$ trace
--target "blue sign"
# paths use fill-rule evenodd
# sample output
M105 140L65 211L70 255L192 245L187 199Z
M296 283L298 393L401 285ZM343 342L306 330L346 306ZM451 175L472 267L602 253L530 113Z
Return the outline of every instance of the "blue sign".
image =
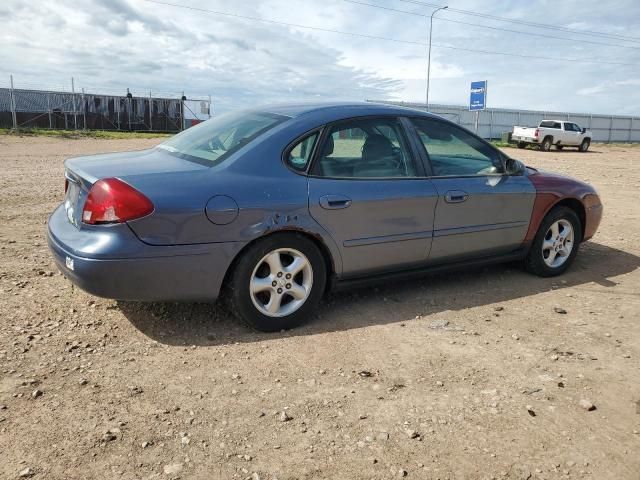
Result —
M487 84L487 80L481 81L472 82L471 81L469 111L481 110L485 110L486 106Z

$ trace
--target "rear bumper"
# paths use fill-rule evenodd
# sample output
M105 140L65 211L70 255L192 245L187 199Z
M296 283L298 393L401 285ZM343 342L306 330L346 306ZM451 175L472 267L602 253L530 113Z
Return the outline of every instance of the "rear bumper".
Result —
M233 242L178 246L149 246L139 240L126 224L122 224L97 228L76 228L68 222L62 208L58 208L51 216L48 223L48 244L57 265L61 272L76 285L87 292L97 296L121 300L152 301L210 301L217 298L226 272L233 258L241 248L241 244Z
M512 141L522 142L531 143L538 143L538 138L532 137L520 136L516 135L512 135Z

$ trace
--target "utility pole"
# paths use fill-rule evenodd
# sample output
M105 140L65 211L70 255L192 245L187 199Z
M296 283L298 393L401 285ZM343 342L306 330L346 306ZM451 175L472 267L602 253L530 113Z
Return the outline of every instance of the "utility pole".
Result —
M433 11L430 17L429 39L428 56L427 84L426 85L426 107L428 111L429 105L429 97L430 75L430 66L431 52L432 40L433 18L438 11L443 10L448 8L448 6L443 6Z

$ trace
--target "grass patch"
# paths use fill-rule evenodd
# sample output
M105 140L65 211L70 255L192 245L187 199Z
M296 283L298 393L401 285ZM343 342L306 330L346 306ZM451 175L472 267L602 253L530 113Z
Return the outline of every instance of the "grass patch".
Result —
M109 130L60 130L38 129L20 129L16 130L10 129L0 129L0 134L19 136L35 136L56 137L68 139L96 138L105 139L137 139L160 138L167 138L173 135L169 133L151 132L107 131Z

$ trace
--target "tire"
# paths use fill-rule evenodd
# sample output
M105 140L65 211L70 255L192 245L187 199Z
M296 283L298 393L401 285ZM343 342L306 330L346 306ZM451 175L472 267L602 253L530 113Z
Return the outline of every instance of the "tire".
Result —
M552 138L547 136L539 146L539 150L547 152L550 151L552 143Z
M517 148L522 149L526 148L526 143L524 142L518 142L517 144Z
M556 145L555 149L559 151L563 150L564 146L562 145Z
M582 152L587 152L589 148L590 144L590 139L584 139L580 145L579 147L579 151Z
M278 233L258 241L242 253L229 279L226 292L232 313L257 330L268 332L290 329L299 325L308 319L317 306L325 290L327 273L326 265L323 255L313 241L298 233ZM288 271L295 262L297 266L290 277ZM272 297L276 299L276 303L272 303Z
M525 267L529 272L542 277L550 277L559 275L565 272L573 262L578 252L580 242L582 238L582 226L576 212L569 207L560 206L552 209L543 220L535 237L525 261ZM568 241L557 240L553 235L552 227L556 224L560 227L557 232L560 236L564 231ZM571 227L570 231L566 229L569 225ZM568 249L568 254L562 255L563 250L566 254ZM570 244L570 249L566 247Z

